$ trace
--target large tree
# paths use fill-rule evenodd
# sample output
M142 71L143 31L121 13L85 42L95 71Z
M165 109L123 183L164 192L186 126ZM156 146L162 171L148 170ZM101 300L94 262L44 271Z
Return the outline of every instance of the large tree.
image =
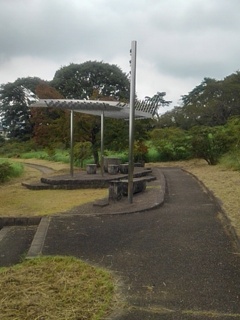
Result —
M32 94L36 87L42 80L39 78L34 77L34 78L29 77L27 78L18 78L15 82L11 83L3 84L0 87L0 110L2 121L3 126L6 127L10 138L15 138L20 140L24 140L29 139L32 133L33 128L30 119L30 111L29 106L34 98L34 94Z
M126 74L117 66L106 63L94 61L88 61L81 64L71 64L62 68L56 72L53 80L51 83L66 99L91 99L104 100L125 101L129 100L130 83ZM89 141L91 144L95 163L99 164L98 152L100 144L100 129L101 125L99 117L84 115L76 115L74 119L78 119L75 132L79 132L79 141Z
M70 124L69 117L69 111L53 108L36 108L32 107L31 110L31 122L33 126L33 137L37 144L43 146L51 148L57 144L62 143L66 146L69 146L69 139L70 141L69 132L69 128ZM62 99L63 97L56 89L52 87L46 82L40 82L35 89L37 96L41 99Z
M210 78L204 78L202 82L186 95L182 96L182 105L174 108L173 110L169 111L161 116L158 123L160 127L168 127L173 126L180 127L183 129L189 129L194 126L204 125L214 127L212 126L224 125L230 117L240 115L240 72L237 72L221 80L217 80Z
M182 97L183 105L183 112L188 120L189 126L200 125L213 126L224 125L231 116L238 115L240 114L240 72L236 72L222 80L217 81L216 79L205 78L202 83L193 89L189 94Z
M129 92L130 84L127 75L117 66L106 63L94 61L88 61L81 64L72 64L63 67L56 72L51 84L66 98L71 99L90 99L96 90L101 97L110 97L116 100L129 100Z

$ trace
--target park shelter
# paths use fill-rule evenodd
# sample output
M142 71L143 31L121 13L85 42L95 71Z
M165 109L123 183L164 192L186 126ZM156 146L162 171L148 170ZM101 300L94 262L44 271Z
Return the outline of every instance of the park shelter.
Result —
M70 132L71 140L71 176L73 176L73 112L81 112L83 113L101 116L101 171L103 175L103 160L104 138L103 131L104 133L104 118L108 117L120 119L129 119L129 168L128 191L129 202L132 203L133 193L133 171L134 167L133 160L134 127L134 119L151 118L155 113L158 106L158 99L139 102L136 103L136 92L135 88L136 78L136 56L137 42L132 40L131 44L131 48L130 52L131 58L130 62L131 66L130 89L130 101L129 105L121 102L115 101L116 102L93 100L48 100L50 99L40 100L33 105L36 107L57 107L71 110L71 123L70 127L71 133Z
M101 117L101 154L100 158L101 164L101 171L103 175L103 164L104 142L104 121L105 117L118 119L122 119L129 120L130 114L130 108L129 104L121 102L115 101L88 100L80 100L58 99L40 99L30 106L32 107L42 107L57 108L66 110L70 110L71 114L70 116L71 118L70 124L71 150L70 162L71 166L70 171L71 176L73 176L73 116L74 112L78 112ZM139 101L135 103L135 119L153 118L152 117L156 111L157 106L157 102L145 101Z

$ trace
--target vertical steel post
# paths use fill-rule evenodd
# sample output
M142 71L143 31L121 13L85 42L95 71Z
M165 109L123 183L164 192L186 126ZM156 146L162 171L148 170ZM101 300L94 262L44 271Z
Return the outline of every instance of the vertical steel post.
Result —
M104 153L104 110L101 114L101 160L100 158L101 171L102 177L104 174L104 155L103 157Z
M71 110L70 117L70 174L72 178L73 176L73 161L74 163L73 156L73 110Z
M134 131L135 109L135 97L136 69L136 57L137 43L136 41L132 41L131 46L131 72L130 93L130 104L129 125L129 163L128 184L128 199L129 203L133 203L133 181L134 161L134 156L133 152L134 148Z

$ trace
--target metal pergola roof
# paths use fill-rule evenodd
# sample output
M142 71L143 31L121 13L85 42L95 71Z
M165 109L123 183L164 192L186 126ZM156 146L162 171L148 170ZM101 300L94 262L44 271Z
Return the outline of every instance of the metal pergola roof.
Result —
M39 99L38 101L31 105L31 107L48 107L59 108L87 114L91 115L100 116L104 113L104 117L120 119L129 119L130 109L129 104L121 102L113 101L88 100L80 100L58 99ZM142 102L137 102L135 106L135 118L138 119L151 118L155 112L157 106L151 105L144 101Z
M128 120L131 115L130 109L130 105L126 103L115 101L88 100L82 100L60 99L40 99L29 106L34 107L42 107L49 108L49 107L67 110L71 111L70 129L71 145L71 164L70 172L73 177L73 113L78 112L82 113L101 117L101 170L103 175L103 160L104 138L103 132L104 130L104 117L119 119L123 119ZM152 118L156 110L158 103L156 102L142 101L134 103L134 118L137 119Z

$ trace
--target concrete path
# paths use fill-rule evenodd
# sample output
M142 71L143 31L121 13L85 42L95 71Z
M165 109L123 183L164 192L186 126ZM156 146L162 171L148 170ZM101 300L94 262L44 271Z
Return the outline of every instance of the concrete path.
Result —
M39 171L43 174L51 174L55 172L55 170L46 166L41 165L37 164L30 163L24 162L22 163L25 165L31 167Z
M218 218L218 208L209 195L193 177L179 169L163 169L166 178L168 191L164 206L146 212L121 215L94 215L90 216L78 215L52 217L46 237L42 252L46 255L72 255L114 271L122 282L122 293L126 300L126 307L122 310L118 310L110 318L120 320L161 319L165 320L194 319L227 319L240 319L240 255L234 249L233 245Z

